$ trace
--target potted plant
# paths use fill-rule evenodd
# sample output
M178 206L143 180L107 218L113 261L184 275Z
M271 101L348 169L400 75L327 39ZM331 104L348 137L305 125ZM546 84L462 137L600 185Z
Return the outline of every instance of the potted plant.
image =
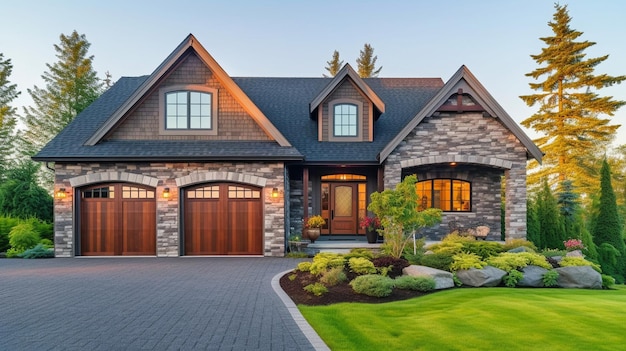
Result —
M368 243L376 243L378 238L378 230L381 226L381 223L378 217L374 216L367 216L362 218L360 222L360 227L366 231L366 235Z
M325 220L320 215L316 215L307 219L305 225L305 231L309 240L314 243L317 238L319 238L321 231L320 229L326 224Z

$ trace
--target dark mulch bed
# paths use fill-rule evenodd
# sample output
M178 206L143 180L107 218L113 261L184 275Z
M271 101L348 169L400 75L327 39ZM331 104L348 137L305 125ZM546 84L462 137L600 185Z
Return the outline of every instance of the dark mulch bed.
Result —
M316 296L304 290L303 287L315 281L308 272L295 271L286 274L280 278L280 284L282 288L295 304L310 305L326 305L343 302L376 303L382 303L403 300L428 294L423 292L395 289L390 296L381 298L364 295L355 293L347 282L355 277L348 274L349 280L343 283L328 288L329 291L321 296ZM293 275L297 277L292 280L288 278Z

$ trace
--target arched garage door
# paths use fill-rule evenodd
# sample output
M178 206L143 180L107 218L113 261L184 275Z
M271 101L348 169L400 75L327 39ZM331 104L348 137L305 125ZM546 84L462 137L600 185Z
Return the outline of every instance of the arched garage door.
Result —
M156 207L155 192L153 188L143 187L134 184L114 183L85 188L80 190L80 241L81 255L89 256L96 255L156 255Z
M239 184L221 183L197 186L186 189L184 193L184 250L186 255L263 255L263 205L261 193L261 189Z

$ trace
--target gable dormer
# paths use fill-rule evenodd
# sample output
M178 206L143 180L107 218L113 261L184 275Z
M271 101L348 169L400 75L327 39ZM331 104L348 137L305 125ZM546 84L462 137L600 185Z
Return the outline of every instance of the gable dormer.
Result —
M373 142L374 128L374 121L385 111L385 105L377 95L347 63L311 103L310 108L311 118L317 120L318 141L331 142Z

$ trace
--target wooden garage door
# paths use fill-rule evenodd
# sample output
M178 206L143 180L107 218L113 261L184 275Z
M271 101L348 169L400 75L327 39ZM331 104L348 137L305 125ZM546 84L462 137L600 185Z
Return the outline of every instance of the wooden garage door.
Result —
M80 239L81 255L89 256L98 255L156 255L156 202L154 189L118 183L102 185L81 189L80 200Z
M263 212L261 190L258 188L237 184L222 183L205 185L190 188L185 191L184 214L184 246L186 255L263 255Z

